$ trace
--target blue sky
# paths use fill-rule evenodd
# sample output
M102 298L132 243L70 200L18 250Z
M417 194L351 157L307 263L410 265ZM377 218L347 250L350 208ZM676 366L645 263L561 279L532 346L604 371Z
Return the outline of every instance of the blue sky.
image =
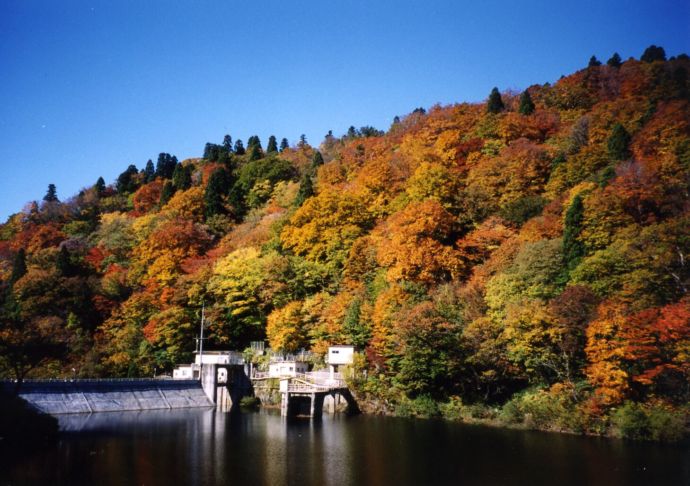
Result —
M26 202L42 198L49 183L57 184L58 194L64 200L103 176L109 184L131 163L140 168L160 152L174 153L179 159L200 156L206 141L220 142L225 132L243 140L256 133L265 145L270 134L296 142L303 132L311 143L318 144L328 130L341 135L350 126L372 125L385 130L395 115L404 115L419 106L485 99L492 87L522 89L534 83L551 82L586 65L592 53L604 62L616 50L624 59L638 57L650 43L663 46L669 56L690 51L690 4L687 0L623 1L372 1L204 1L110 0L104 1L0 0L0 165L0 220L21 209Z

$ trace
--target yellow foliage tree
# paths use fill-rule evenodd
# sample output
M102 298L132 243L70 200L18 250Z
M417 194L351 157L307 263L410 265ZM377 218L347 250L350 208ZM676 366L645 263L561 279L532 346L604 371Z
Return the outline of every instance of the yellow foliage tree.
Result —
M281 233L281 237L284 247L311 260L326 263L340 267L346 259L351 245L358 237L362 236L372 223L372 217L361 199L347 192L339 193L333 190L326 190L308 200L292 217Z
M303 324L302 313L302 305L304 304L300 301L293 301L281 308L273 310L268 317L266 331L270 347L275 350L280 350L284 352L294 352L302 348L307 348L307 330Z

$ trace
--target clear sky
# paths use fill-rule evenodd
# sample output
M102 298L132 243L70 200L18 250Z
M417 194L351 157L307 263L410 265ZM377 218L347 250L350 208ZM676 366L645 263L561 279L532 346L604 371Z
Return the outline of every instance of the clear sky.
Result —
M256 133L264 144L271 133L295 143L303 132L312 144L318 144L329 129L339 136L351 125L388 129L392 118L419 107L485 99L492 87L522 89L534 83L550 82L585 66L592 53L604 62L615 50L625 59L639 56L651 43L665 47L668 56L690 51L690 4L689 0L467 1L348 0L293 1L25 0L0 0L0 220L21 209L26 202L42 198L49 183L56 183L60 199L66 199L101 176L110 184L131 162L139 168L160 152L169 152L181 159L200 156L207 140L220 143L225 133L245 140Z

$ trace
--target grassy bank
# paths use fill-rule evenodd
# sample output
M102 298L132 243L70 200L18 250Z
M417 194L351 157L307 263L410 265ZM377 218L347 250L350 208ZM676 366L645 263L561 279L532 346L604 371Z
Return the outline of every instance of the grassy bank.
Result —
M502 404L464 403L460 397L452 397L442 402L425 395L409 398L392 390L383 397L361 392L357 394L357 400L364 413L382 414L401 417L426 418L439 418L473 424L577 434L614 437L634 440L664 442L677 442L689 436L690 406L674 406L661 402L639 403L628 401L614 407L603 408L597 406L590 397L569 395L557 390L531 389L513 396L509 401Z

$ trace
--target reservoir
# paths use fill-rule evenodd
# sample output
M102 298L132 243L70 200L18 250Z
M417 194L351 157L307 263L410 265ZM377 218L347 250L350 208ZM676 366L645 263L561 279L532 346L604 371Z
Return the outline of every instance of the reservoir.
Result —
M421 420L371 416L324 415L320 420L285 418L272 411L236 414L222 413L207 409L192 409L63 415L59 417L62 432L58 444L28 457L9 460L5 457L0 464L0 484L97 485L301 485L513 485L683 485L690 484L690 448L687 444L665 445L468 425L438 420Z

